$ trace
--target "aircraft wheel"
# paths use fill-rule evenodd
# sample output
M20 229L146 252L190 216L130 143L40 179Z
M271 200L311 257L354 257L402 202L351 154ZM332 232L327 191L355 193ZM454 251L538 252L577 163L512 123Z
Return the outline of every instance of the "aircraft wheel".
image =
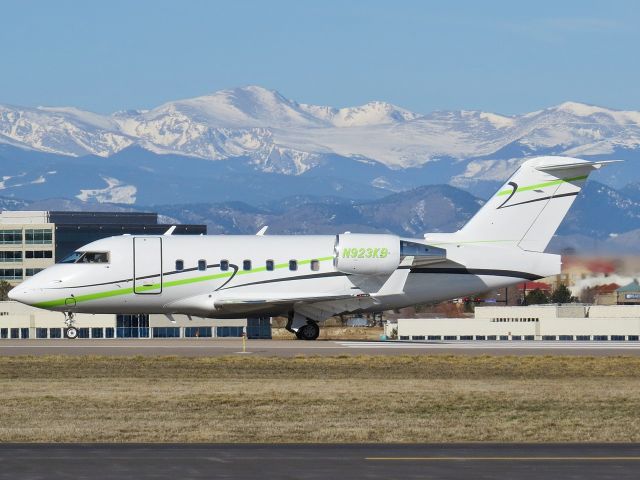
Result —
M78 332L77 328L73 327L68 327L70 328L65 329L65 337L68 339L76 339L78 336Z
M304 340L315 340L319 337L320 329L319 325L314 322L310 322L298 329L296 335L299 339Z

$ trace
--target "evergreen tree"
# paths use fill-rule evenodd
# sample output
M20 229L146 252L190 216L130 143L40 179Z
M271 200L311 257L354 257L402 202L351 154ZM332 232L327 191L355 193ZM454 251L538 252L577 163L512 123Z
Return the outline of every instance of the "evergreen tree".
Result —
M551 297L551 303L570 303L572 300L572 296L570 291L567 286L561 283L554 291Z
M541 290L537 288L526 294L525 302L527 305L544 304L549 303L549 299L545 293Z
M0 301L4 301L8 300L8 293L12 288L12 286L6 281L2 280L1 282L0 280Z

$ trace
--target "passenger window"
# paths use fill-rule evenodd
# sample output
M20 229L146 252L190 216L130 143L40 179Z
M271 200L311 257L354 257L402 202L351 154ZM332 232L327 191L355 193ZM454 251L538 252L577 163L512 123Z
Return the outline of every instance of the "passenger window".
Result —
M297 264L297 260L290 260L289 263L289 270L294 271L296 271L298 266Z
M243 263L243 270L247 271L251 270L251 260L244 260Z
M182 260L176 260L175 265L175 269L178 271L182 271L184 268L184 261Z
M266 270L269 271L273 271L274 269L274 261L270 259L268 260L266 260Z
M229 261L227 260L221 260L220 263L220 270L223 271L227 271L229 268Z
M312 272L313 271L319 271L320 267L320 265L319 260L315 259L313 259L310 264Z
M201 260L198 260L198 270L203 271L205 271L207 267L206 262L207 261L203 259L199 259Z

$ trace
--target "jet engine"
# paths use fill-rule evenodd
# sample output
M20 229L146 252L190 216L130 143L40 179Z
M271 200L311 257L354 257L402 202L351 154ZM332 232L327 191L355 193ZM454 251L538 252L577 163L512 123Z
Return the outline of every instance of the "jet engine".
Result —
M400 262L400 240L398 236L386 234L353 234L347 233L336 236L334 265L338 271L345 273L367 275L390 275L398 266Z

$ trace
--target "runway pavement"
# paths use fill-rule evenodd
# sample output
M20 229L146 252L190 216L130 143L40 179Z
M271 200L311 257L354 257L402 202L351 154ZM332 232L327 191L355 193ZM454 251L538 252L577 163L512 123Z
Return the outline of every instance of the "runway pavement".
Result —
M537 341L507 341L499 342L489 341L421 342L345 341L320 341L310 342L291 340L247 340L246 355L280 356L355 355L459 354L468 355L587 355L594 356L631 355L640 356L640 342L571 342ZM165 355L192 356L242 355L242 340L237 338L227 339L103 339L87 340L83 339L69 340L0 340L0 355L91 355L124 356L142 355L147 356Z
M71 478L80 480L123 479L196 479L227 478L244 479L267 478L290 479L415 479L419 478L458 479L497 479L516 478L520 480L539 479L637 479L640 466L640 445L612 444L530 444L390 445L218 445L115 444L105 445L26 444L20 445L0 444L0 479L62 479Z

